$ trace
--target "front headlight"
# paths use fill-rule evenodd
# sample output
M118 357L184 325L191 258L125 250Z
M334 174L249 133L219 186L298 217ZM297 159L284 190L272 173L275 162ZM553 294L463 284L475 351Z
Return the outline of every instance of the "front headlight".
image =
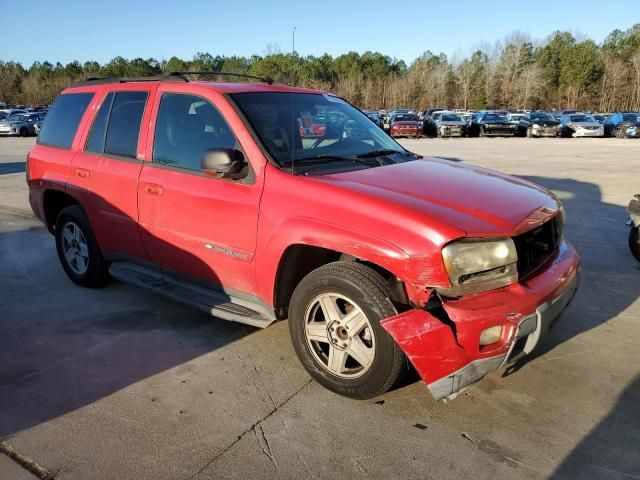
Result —
M439 293L448 296L459 296L491 290L510 285L518 280L517 263L517 254L514 242L511 238L501 238L497 239L465 239L453 242L445 246L442 251L443 262L451 283L451 287L446 289L438 289Z

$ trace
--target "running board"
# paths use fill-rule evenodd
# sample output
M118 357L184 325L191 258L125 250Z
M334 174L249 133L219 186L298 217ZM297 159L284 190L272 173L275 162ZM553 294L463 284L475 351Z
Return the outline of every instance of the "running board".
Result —
M181 303L187 304L218 318L246 324L260 328L265 328L276 320L274 313L265 305L246 299L236 297L182 280L177 279L160 271L133 263L120 261L121 262L113 262L109 269L110 275L121 281L143 287L164 295Z

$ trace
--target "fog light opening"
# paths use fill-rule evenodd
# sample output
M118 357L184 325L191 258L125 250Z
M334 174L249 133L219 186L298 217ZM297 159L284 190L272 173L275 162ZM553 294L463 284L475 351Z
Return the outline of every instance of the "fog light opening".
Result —
M481 332L479 339L479 345L484 346L493 344L499 341L502 335L502 325L497 325L486 329Z

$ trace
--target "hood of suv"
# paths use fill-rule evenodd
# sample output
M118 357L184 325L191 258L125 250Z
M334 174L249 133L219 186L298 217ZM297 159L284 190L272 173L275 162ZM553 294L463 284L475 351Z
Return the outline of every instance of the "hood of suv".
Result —
M439 221L465 231L468 236L514 236L529 230L542 223L557 213L560 205L556 198L546 190L527 181L475 166L431 158L392 165L315 177L320 180L407 208L419 211Z

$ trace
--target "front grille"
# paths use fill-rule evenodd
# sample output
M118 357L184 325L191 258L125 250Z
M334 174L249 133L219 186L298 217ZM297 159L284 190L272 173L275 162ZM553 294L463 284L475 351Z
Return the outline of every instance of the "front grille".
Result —
M518 257L517 266L519 278L523 279L532 273L546 262L558 248L562 237L562 221L559 214L555 217L537 228L513 238Z

